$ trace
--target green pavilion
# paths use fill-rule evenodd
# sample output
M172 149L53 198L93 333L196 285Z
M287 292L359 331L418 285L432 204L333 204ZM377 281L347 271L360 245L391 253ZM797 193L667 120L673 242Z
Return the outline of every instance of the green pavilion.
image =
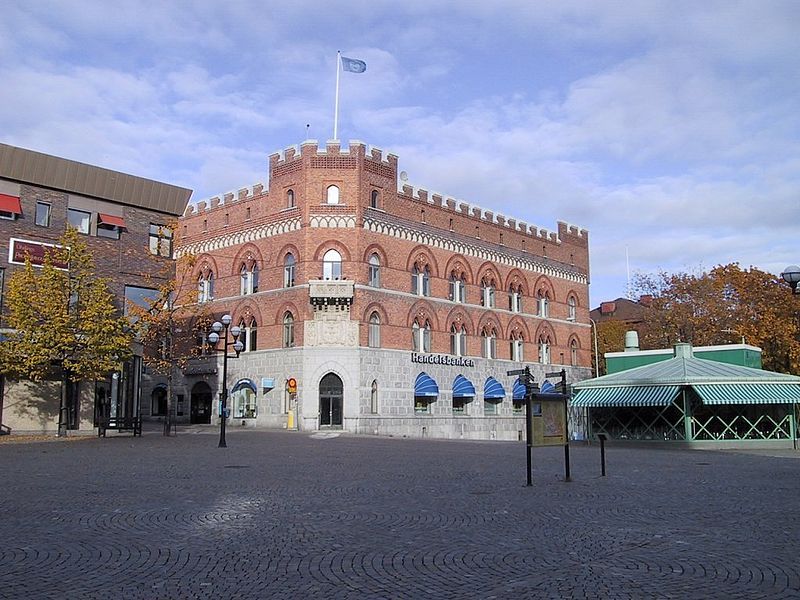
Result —
M590 438L604 433L610 440L660 441L716 446L761 445L797 448L800 399L800 377L704 358L695 358L691 344L681 343L674 346L674 357L574 384L573 409L587 409Z

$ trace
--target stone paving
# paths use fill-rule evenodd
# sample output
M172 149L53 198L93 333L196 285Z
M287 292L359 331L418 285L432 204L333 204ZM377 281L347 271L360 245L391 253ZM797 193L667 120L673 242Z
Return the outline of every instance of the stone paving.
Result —
M631 447L607 447L608 476L601 479L598 446L571 448L573 482L563 482L563 448L534 449L534 487L525 487L525 451L522 443L413 440L266 431L230 431L226 450L217 448L216 429L165 438L151 430L140 438L122 436L71 443L3 444L0 448L0 598L120 598L143 599L197 598L800 598L800 461L792 450L781 456Z

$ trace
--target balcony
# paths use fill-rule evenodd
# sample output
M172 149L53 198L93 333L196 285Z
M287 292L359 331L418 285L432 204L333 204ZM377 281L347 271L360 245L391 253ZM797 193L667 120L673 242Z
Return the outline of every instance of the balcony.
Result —
M354 282L351 280L309 280L309 295L312 305L341 305L348 306L352 303L354 295Z

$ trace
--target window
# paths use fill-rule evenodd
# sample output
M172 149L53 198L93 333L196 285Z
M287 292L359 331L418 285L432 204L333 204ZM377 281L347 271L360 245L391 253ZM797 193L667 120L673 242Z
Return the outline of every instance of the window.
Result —
M546 336L541 336L539 339L539 362L542 364L550 364L550 339Z
M96 232L98 237L102 237L112 239L120 239L121 228L117 226L108 223L98 222Z
M482 338L483 336L483 351L482 356L485 358L492 359L496 358L496 333L494 329L488 326L483 331Z
M422 325L419 321L415 321L412 327L412 348L414 352L423 353L429 353L431 345L431 329L430 322L426 320Z
M378 414L378 388L377 381L374 380L371 385L370 404L370 410L371 414Z
M487 308L495 308L495 285L494 281L485 277L482 281L482 292L481 305Z
M497 400L491 399L484 399L484 415L495 415L499 414L499 409L501 402Z
M239 323L239 327L241 331L239 339L243 345L243 352L251 352L257 350L257 324L254 318L251 317L249 320L241 319Z
M572 321L576 321L577 302L574 296L570 296L568 299L568 320Z
M423 296L430 296L430 268L426 265L422 267L415 263L412 272L412 293Z
M549 317L549 305L550 299L547 292L541 290L538 295L538 315L541 317Z
M259 273L257 265L253 264L252 268L248 269L247 264L242 264L240 272L241 277L240 284L240 294L245 295L254 293L258 291L258 275Z
M379 208L379 193L376 189L371 192L370 203L370 207L373 208Z
M214 278L213 273L209 272L206 276L201 275L198 281L198 303L210 302L213 298L214 292Z
M380 317L377 312L373 312L369 318L368 333L368 346L374 348L379 348L381 343L380 340Z
M466 356L466 330L464 325L458 325L454 323L451 327L450 333L451 337L451 354L458 356Z
M380 257L376 254L372 254L369 259L369 285L373 287L380 287Z
M91 218L91 213L75 209L67 209L67 220L70 226L71 226L83 234L89 234Z
M461 397L454 397L452 401L452 406L453 414L465 414L466 408L467 398Z
M126 316L130 316L134 319L138 317L137 313L150 310L154 302L159 296L159 292L157 289L125 285L124 292L125 301L122 313Z
M327 189L326 194L326 200L327 204L332 205L339 204L339 192L340 192L338 187L334 185L330 185Z
M286 194L287 206L287 208L292 208L296 206L295 199L295 194L293 190L289 189Z
M246 220L250 220L251 218L251 207L247 207L246 210Z
M289 253L285 256L284 263L284 287L293 287L295 284L295 259L293 254Z
M431 414L431 399L427 397L423 396L415 396L414 410L415 414Z
M257 415L256 393L249 381L244 381L236 384L232 391L231 396L233 412L232 411L233 418L255 418Z
M518 362L523 362L523 349L524 341L520 333L512 333L512 338L510 342L510 354L511 360Z
M451 301L462 303L466 302L466 283L464 274L458 276L455 271L450 273L449 286L449 297Z
M333 249L326 252L323 258L323 280L337 280L342 279L342 269L341 256L339 252Z
M522 299L521 288L512 285L509 290L509 310L516 313L521 312L522 308Z
M156 224L150 224L149 233L149 245L150 253L154 255L170 258L172 257L173 234L172 229L164 225Z
M293 315L289 312L285 312L283 320L283 348L290 348L295 346L294 329L294 320Z
M49 203L41 202L37 202L36 207L35 224L39 226L48 227L50 226L51 212L51 206Z
M578 366L578 343L574 338L570 343L570 366Z

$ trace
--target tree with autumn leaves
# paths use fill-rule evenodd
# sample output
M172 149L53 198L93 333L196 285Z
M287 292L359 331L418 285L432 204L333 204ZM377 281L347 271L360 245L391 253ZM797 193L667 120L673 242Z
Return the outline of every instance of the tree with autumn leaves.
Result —
M779 277L752 267L745 270L735 263L715 267L709 271L698 274L682 273L662 273L638 277L634 289L641 295L651 295L653 299L646 310L643 324L638 327L642 349L668 348L680 341L689 342L696 346L744 342L762 348L762 365L765 370L787 373L800 373L800 301Z
M57 245L45 252L42 266L35 268L28 257L24 267L10 277L4 303L8 312L7 323L11 330L5 334L7 339L0 346L0 368L7 377L37 381L59 374L62 382L62 394L59 418L59 433L65 426L65 415L67 382L98 379L120 369L124 361L130 357L133 332L128 322L114 304L107 280L96 275L93 256L86 243L75 229L69 228Z

